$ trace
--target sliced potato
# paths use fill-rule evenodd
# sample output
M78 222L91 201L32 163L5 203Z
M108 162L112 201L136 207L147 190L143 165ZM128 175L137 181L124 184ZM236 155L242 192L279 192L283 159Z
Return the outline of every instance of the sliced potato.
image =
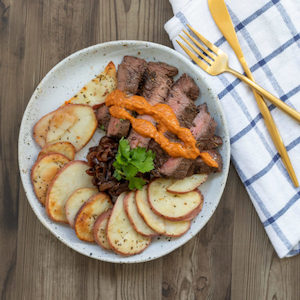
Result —
M172 184L173 180L163 178L159 178L151 182L148 187L148 200L153 211L155 213L163 217L175 221L184 220L190 217L190 216L201 204L202 200L201 196L197 191L193 191L188 193L180 194L175 194L167 192L167 187Z
M94 225L93 230L94 239L98 245L107 250L111 250L111 248L108 242L107 238L106 231L108 220L110 216L111 215L112 209L110 209L100 215L97 219Z
M84 241L90 242L94 242L93 229L94 224L99 215L100 215L104 212L113 207L113 205L108 195L104 193L100 192L93 196L85 203L83 205L76 216L75 221L74 229L78 238Z
M178 237L182 235L187 232L190 227L191 223L190 221L170 221L155 214L152 210L148 201L147 191L147 187L145 185L142 190L137 190L135 195L136 199L136 203L139 213L150 228L160 234L167 236L174 237Z
M203 207L204 199L203 195L202 194L199 190L195 190L200 194L201 199L201 203L198 208L193 211L189 216L184 219L185 221L194 219L201 211Z
M46 139L47 143L63 142L68 142L72 143L77 151L84 147L92 137L97 127L97 122L94 111L90 106L79 104L69 104L59 108L52 117L50 121Z
M35 125L33 129L33 136L34 138L37 143L41 148L45 146L46 142L46 139L50 121L52 118L55 112L54 110L53 112L51 112L42 117Z
M124 205L125 211L128 217L130 222L136 231L141 234L145 236L153 236L157 235L157 232L153 231L145 222L139 213L136 206L135 196L135 192L131 192L125 197L124 201Z
M31 173L31 179L34 189L34 191L39 201L44 205L46 200L47 191L50 184L52 180L60 169L67 163L70 162L68 158L61 154L56 153L54 154L50 154L46 155L41 159L36 162L33 167Z
M124 209L124 199L127 193L122 193L117 199L107 225L107 238L110 245L113 251L120 254L127 256L137 254L141 252L147 248L151 242L151 238L141 235L135 231L128 218Z
M194 190L202 184L207 180L208 176L207 174L194 174L194 175L187 177L183 179L177 180L167 188L167 190L168 192L178 194L190 192Z
M93 79L88 83L73 97L66 103L79 104L84 104L94 107L92 108L97 108L104 103L107 95L115 89L117 85L116 70L114 63L111 61L106 67L104 71L97 76L97 77Z
M90 197L98 193L98 190L95 188L79 188L73 192L67 200L65 205L65 209L66 217L70 225L70 226L74 228L75 220L75 218L82 205L88 201Z
M71 161L66 165L58 172L53 180L50 185L47 193L46 202L46 209L47 213L51 219L55 221L68 223L65 212L65 204L70 195L77 189L85 187L92 188L94 187L92 183L92 177L86 174L86 171L89 167L87 163L83 161Z
M67 142L56 142L58 143L51 144L47 144L43 147L38 156L37 160L41 159L41 158L47 154L52 153L59 153L64 155L70 160L74 160L76 151L74 146L71 143Z

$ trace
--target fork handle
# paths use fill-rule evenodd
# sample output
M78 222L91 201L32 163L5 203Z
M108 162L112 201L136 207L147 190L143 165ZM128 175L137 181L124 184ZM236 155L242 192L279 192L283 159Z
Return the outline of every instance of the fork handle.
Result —
M260 94L267 98L270 102L279 108L286 113L299 122L300 122L300 113L295 110L281 100L276 97L254 82L247 77L236 71L228 67L226 71L232 74L253 88Z

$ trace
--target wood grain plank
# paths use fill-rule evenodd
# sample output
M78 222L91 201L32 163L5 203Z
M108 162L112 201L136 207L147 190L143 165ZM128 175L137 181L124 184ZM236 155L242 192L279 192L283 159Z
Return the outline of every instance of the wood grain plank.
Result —
M0 103L0 133L1 137L0 150L0 178L1 182L0 197L0 255L1 259L0 268L0 298L5 299L6 295L9 295L14 286L17 251L18 208L18 199L20 191L20 180L18 175L17 144L19 127L22 110L16 107L22 105L22 101L23 89L20 74L23 74L24 48L24 30L23 25L24 19L24 15L17 14L22 4L7 0L0 2ZM17 79L21 80L18 83Z

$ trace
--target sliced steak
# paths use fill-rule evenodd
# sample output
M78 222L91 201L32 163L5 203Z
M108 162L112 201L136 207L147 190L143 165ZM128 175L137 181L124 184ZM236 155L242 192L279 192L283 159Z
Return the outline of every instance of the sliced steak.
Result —
M223 143L222 138L218 136L215 135L211 137L205 137L197 139L197 147L201 150L208 150L215 149L222 145Z
M172 76L175 76L178 72L177 68L164 63L158 62L150 62L147 66L146 70L144 74L144 86L142 92L142 96L146 98L151 105L164 102L168 94L172 84L173 83ZM138 146L145 147L147 148L151 138L143 137L137 133L132 129L129 135L128 139L130 143L131 148L134 148ZM137 118L142 118L149 121L153 124L155 124L155 120L147 115L142 115Z
M151 139L152 138L146 137L145 137L139 134L133 129L132 128L128 137L128 141L129 141L131 149L138 147L141 147L148 148L148 145ZM137 118L149 121L150 122L154 125L155 125L155 121L151 116L147 115L140 115L142 116L138 116Z
M207 150L206 152L210 153L210 154L213 158L218 164L219 167L217 168L211 167L204 163L202 159L199 156L196 160L194 167L194 173L204 174L208 174L216 172L221 172L223 167L222 158L220 154L217 150Z
M181 126L189 128L192 126L192 122L195 118L198 112L197 108L193 101L197 99L199 95L199 88L191 77L184 73L174 84L171 89L167 98L166 103L171 107L179 121Z
M136 94L139 88L139 85L142 80L147 64L145 60L136 57L130 56L124 56L122 63L118 66L117 77L118 82L117 87L120 90L130 94ZM107 130L107 135L111 137L120 138L123 136L127 136L130 128L130 121L126 120L120 121L122 120L112 117L111 118Z
M193 160L180 157L176 158L171 157L165 162L159 170L161 174L165 176L174 178L179 179L186 177L189 170L193 162Z
M207 109L207 104L203 104L198 107L199 108L199 112L193 122L193 126L190 129L196 140L205 138L209 138L214 136L215 130L217 125L213 118L210 115ZM181 157L179 158L175 158L171 157L163 164L159 171L162 175L175 178L182 178L186 177L194 161L195 160L186 159Z
M119 139L123 137L127 136L128 132L130 128L130 123L128 120L124 120L118 119L114 117L111 117L108 126L107 131L107 135L114 138Z
M122 91L124 91L131 94L136 94L138 90L140 82L142 81L143 75L146 69L147 64L146 61L140 58L135 57L131 56L124 56L122 63L118 66L117 77L118 85L117 83L117 88Z
M192 122L195 118L198 112L197 108L193 101L197 99L199 95L199 88L191 77L184 73L173 85L170 91L166 100L166 104L167 104L172 108L182 127L190 128L192 126ZM165 151L161 149L159 145L155 141L151 141L149 145L149 149L152 149L156 154L155 163L155 167L158 169L170 158ZM168 139L174 142L178 142L179 141L175 135L169 132L168 131L165 135Z
M151 62L147 64L147 68L144 74L144 86L142 96L146 98L151 105L164 102L173 83L172 77L175 76L178 72L177 68L160 62L154 63L156 62Z
M96 116L98 123L98 127L103 127L106 132L108 127L108 126L111 116L109 112L109 108L104 104L97 109Z
M204 138L211 137L214 135L217 125L217 124L213 118L212 118L207 109L207 105L206 103L199 105L199 112L193 122L193 127L190 128L191 131L193 135L196 139L197 140Z
M154 165L155 168L154 169L151 173L152 173L153 177L161 177L160 173L159 172L160 167L168 160L169 156L160 146L155 140L151 139L151 140L149 143L148 149L152 150L155 154Z

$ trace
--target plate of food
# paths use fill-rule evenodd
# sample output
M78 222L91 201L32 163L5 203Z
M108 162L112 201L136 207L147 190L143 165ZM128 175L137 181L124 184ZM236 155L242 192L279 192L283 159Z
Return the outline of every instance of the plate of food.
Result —
M24 113L19 134L19 165L22 182L30 205L42 224L65 244L80 253L99 260L117 263L133 263L149 261L167 254L184 244L199 232L211 217L219 202L227 180L230 157L230 147L227 125L218 98L206 81L204 73L186 58L172 49L154 43L139 41L115 41L92 46L74 53L56 65L43 79L34 92Z

